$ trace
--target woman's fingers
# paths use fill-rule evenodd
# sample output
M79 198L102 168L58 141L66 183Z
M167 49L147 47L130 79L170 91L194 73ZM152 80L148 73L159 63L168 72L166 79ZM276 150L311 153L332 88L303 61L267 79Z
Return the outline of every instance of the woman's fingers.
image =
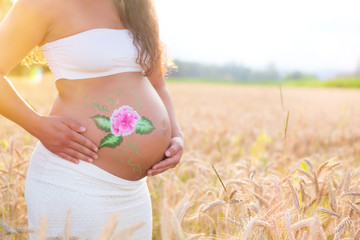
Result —
M52 152L65 159L75 163L79 162L79 160L90 161L97 158L97 147L92 141L82 134L87 129L81 129L82 125L77 121L67 117L59 116L47 116L43 117L39 123L40 127L37 132L37 138L42 142L44 146Z
M86 128L83 126L78 122L72 119L68 118L63 118L62 121L64 123L70 128L75 131L78 132L82 132L86 131Z
M58 155L64 159L65 159L74 163L77 164L79 163L79 159L77 159L65 153L58 153Z
M72 157L79 160L83 160L88 162L92 162L93 160L94 159L78 151L73 149L74 148L65 148L63 152L66 154L67 154Z
M168 157L169 157L175 154L179 151L182 151L183 149L183 141L182 139L178 137L175 137L171 139L170 147L165 151L165 155Z
M147 176L153 176L161 173L171 168L173 168L177 165L172 165L174 166L170 166L162 168L161 168L154 170L148 170L147 174L149 175Z
M152 169L156 169L163 168L169 166L175 166L180 162L181 154L178 152L179 153L169 158L167 158L159 162L152 166Z
M182 152L179 151L177 154L169 158L167 158L154 165L153 166L152 168L147 171L148 176L153 176L163 172L168 169L176 167L178 163L179 163L181 158Z
M173 155L180 150L180 144L176 143L175 143L170 146L172 147L170 147L165 151L165 155L168 157L172 156Z
M82 145L95 153L98 149L96 145L86 137L76 132L73 132L72 139L74 141Z
M85 127L76 121L72 119L67 118L63 118L62 121L68 128L71 132L70 134L70 138L68 144L68 148L74 150L67 153L70 155L74 158L78 158L80 160L84 160L90 162L98 158L97 153L98 149L96 145L86 137L78 132L82 132L86 131Z
M181 157L183 153L183 148L184 142L182 138L178 137L171 138L170 147L165 151L165 155L167 158L153 165L152 168L147 171L148 176L153 176L163 172L171 168L174 168L180 161Z
M88 149L92 152L96 153L98 150L97 146L87 138L84 136L80 134L76 134L77 136L75 140L73 141L77 141L75 142L79 143Z
M60 153L63 152L75 159L82 160L90 162L97 158L97 153L85 146L84 147L84 143L87 141L82 138L86 138L85 137L79 134L68 128L67 127L67 132L60 136L58 137L61 139L57 144L52 146L56 149L56 151Z
M69 147L78 152L83 154L82 158L83 157L87 158L86 159L82 159L91 162L94 160L95 160L99 157L98 156L95 152L84 146L76 142L72 141L71 143L70 141L70 145ZM74 157L76 157L75 155Z

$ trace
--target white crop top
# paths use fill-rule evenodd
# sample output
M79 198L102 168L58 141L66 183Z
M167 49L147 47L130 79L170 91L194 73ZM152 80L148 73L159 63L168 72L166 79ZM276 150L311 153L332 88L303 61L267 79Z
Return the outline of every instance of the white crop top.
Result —
M133 37L131 32L127 29L96 28L88 30L44 44L40 48L42 51L50 69L54 76L56 81L61 78L74 80L77 79L91 78L110 75L123 72L144 72L140 65L135 62L138 54L137 50L133 43Z

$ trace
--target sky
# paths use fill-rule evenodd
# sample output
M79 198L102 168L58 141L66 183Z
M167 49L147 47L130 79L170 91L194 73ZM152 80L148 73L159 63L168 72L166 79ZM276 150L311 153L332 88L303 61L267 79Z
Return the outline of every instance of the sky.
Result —
M271 64L275 65L278 70L287 72L299 70L324 76L353 72L360 63L360 0L354 0L215 0L154 0L159 20L161 39L167 44L171 58L180 60L219 64L234 63L257 69L265 68Z

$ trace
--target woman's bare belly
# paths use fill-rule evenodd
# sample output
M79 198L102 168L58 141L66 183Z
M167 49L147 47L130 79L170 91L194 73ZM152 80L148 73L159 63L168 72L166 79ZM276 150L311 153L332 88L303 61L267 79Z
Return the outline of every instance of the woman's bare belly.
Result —
M170 143L171 135L170 120L166 109L161 99L146 77L137 72L130 72L97 78L74 80L60 79L55 83L59 93L49 115L65 116L76 120L87 128L83 134L98 146L98 159L94 160L93 164L114 175L127 180L137 180L146 176L146 171L153 165L164 158L164 153Z

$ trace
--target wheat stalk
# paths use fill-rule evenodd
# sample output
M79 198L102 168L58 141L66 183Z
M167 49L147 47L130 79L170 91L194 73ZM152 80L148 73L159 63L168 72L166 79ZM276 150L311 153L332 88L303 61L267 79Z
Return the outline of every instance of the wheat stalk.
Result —
M343 195L347 195L356 196L360 196L360 192L344 192Z
M314 177L308 172L302 169L298 168L296 170L308 177L311 181L314 181Z
M289 237L291 240L295 240L295 236L293 231L291 227L291 219L290 210L288 209L287 208L284 214L285 220L285 224Z
M301 239L302 240L306 240L308 236L308 231L304 231L303 235Z
M255 193L252 194L267 208L269 208L269 205L265 199L264 199L259 195Z
M236 189L234 190L230 193L229 197L230 201L235 194L236 194L237 190Z
M133 225L123 230L117 234L112 238L111 239L115 240L120 239L127 240L131 240L133 239L133 235L136 230L140 228L144 225L145 225L145 222L140 222L138 223ZM110 238L99 238L102 240L108 239Z
M337 204L336 199L333 192L332 188L329 182L328 183L328 187L331 201L331 206L332 208L336 213L337 209Z
M291 227L290 227L292 231L296 231L300 229L305 227L309 227L312 223L313 225L314 219L310 218L309 219L305 219L297 222L291 225Z
M313 170L314 169L312 164L309 159L305 158L302 160L305 161L310 168L311 173Z
M319 187L317 175L314 170L313 174L314 178L313 176L314 181L313 181L315 189L315 194L318 195L319 193Z
M358 207L353 203L348 200L346 200L346 201L355 212L359 215L360 215L360 208Z
M114 213L108 220L108 221L98 239L99 240L106 239L110 239L112 234L113 234L116 227L117 227L118 223L117 219L118 213Z
M348 192L349 188L350 180L350 173L348 172L345 179L344 190L344 192Z
M207 211L215 206L224 205L226 205L226 202L221 200L216 200L218 201L215 201L211 203L203 210L202 209L202 213L203 213Z
M351 220L348 216L347 218L343 219L340 223L335 229L335 233L334 240L340 239L339 238L341 235L341 233L344 228L345 227L350 225L351 224Z
M326 237L323 231L323 229L321 225L321 223L317 214L315 214L313 218L314 219L313 223L310 228L312 239L321 240L326 240Z
M324 168L329 162L331 160L328 160L326 161L320 165L316 172L316 176L319 177L321 173Z
M306 198L305 190L304 188L304 184L305 184L303 180L300 180L299 184L300 186L300 190L301 198L302 202L305 202Z
M300 209L300 205L299 200L297 194L293 185L289 179L287 179L287 182L290 188L293 199L293 200L294 205L299 212Z
M325 213L336 216L336 217L340 218L342 216L337 213L329 209L325 208L318 208L316 209L315 210Z
M241 240L247 240L250 235L250 234L252 231L254 226L258 219L257 215L255 216L248 222L246 226L244 226L244 230L242 235L241 236Z

